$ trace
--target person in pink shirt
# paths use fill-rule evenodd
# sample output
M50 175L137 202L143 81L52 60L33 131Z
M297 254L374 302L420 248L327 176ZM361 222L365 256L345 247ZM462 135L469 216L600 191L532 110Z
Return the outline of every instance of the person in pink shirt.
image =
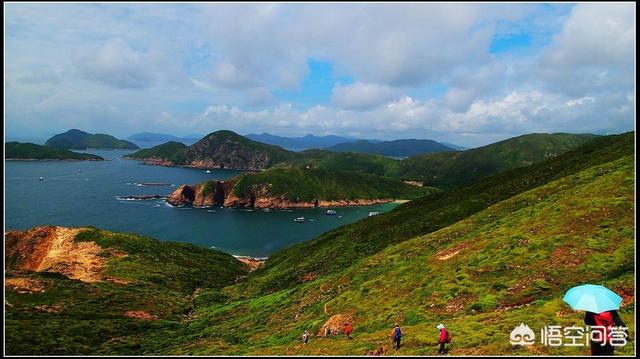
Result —
M438 353L445 354L447 350L445 345L451 342L451 338L447 330L443 324L438 324L436 328L440 331L439 338L438 344L439 342L440 346Z

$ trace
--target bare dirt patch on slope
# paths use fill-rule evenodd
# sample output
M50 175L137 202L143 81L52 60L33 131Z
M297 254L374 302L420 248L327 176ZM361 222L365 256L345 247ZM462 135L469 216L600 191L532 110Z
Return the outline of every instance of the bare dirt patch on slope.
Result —
M84 228L69 228L53 226L45 227L36 227L27 231L12 231L5 233L5 258L8 268L17 270L41 272L54 272L62 274L69 278L87 282L94 282L103 280L102 273L106 258L100 255L103 251L102 247L93 242L75 242L76 235Z

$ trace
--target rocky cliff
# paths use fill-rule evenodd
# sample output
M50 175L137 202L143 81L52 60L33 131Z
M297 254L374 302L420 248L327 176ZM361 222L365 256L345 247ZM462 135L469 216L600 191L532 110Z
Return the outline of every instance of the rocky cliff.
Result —
M206 206L234 206L228 203L228 199L233 197L231 193L236 181L233 179L225 181L210 181L197 184L193 186L183 185L179 187L168 197L167 202L174 206L192 205L197 207Z
M373 199L332 200L328 201L316 199L309 201L301 200L297 198L289 198L285 195L273 195L270 190L272 185L265 183L253 186L245 196L239 196L233 189L239 180L235 178L227 181L210 181L190 186L185 184L180 186L168 197L167 202L174 206L192 205L196 207L221 206L226 207L257 208L261 209L268 208L274 209L285 208L339 207L344 206L366 205L386 203L394 200L389 198Z

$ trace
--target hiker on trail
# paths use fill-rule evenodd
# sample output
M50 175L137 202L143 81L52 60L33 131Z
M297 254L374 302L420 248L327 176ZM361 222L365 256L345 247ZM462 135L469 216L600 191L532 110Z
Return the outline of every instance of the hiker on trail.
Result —
M309 334L307 330L305 330L303 336L302 335L304 344L307 344L309 338Z
M349 322L345 323L345 335L346 335L348 339L352 339L350 335L352 331L352 328Z
M584 323L589 326L595 326L592 330L601 333L599 334L594 334L590 336L591 355L597 356L604 355L614 355L614 347L611 343L611 329L614 327L626 327L626 326L615 309L611 311L607 311L597 314L587 311L585 314ZM627 339L628 337L628 329L624 329Z
M398 324L396 324L391 334L393 340L393 344L396 351L400 348L401 340L402 335L404 334Z
M451 338L450 335L445 327L441 322L440 324L438 324L436 328L440 331L439 340L440 347L438 352L444 355L447 351L445 345L451 342Z

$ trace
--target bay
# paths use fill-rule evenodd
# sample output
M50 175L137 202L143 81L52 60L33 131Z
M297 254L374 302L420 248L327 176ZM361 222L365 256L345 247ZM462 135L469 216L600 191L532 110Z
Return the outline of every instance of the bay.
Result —
M137 233L163 240L187 242L220 250L237 255L258 256L268 256L283 248L299 242L309 240L331 229L366 218L370 211L384 212L394 208L395 204L335 208L337 215L327 217L323 208L263 211L250 209L171 207L161 199L141 200L121 200L117 196L148 195L168 195L182 184L193 184L209 180L225 180L240 173L232 170L213 170L209 173L199 169L144 165L137 161L121 158L131 151L119 150L89 150L88 152L104 157L107 161L80 161L76 162L58 161L5 161L5 229L28 229L38 225L93 226L108 230ZM142 186L141 183L166 183L170 186ZM305 216L305 223L296 223L292 220L300 216Z

